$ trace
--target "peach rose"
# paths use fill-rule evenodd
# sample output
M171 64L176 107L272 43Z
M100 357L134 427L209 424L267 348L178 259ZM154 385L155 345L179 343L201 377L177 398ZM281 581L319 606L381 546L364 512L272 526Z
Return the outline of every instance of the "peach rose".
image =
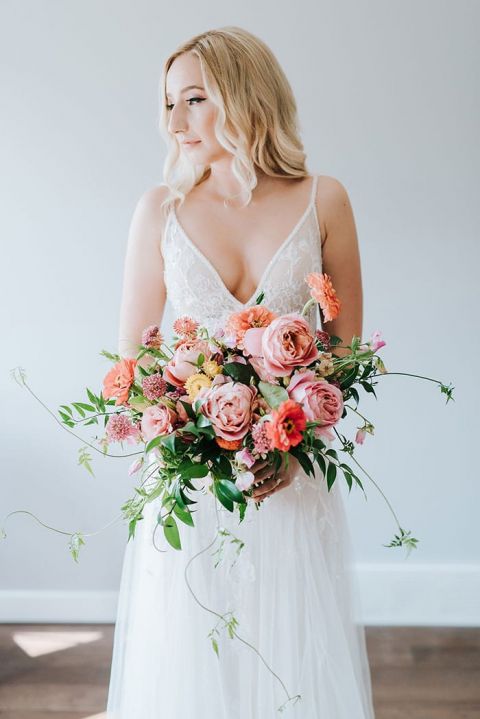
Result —
M219 437L229 441L241 440L247 433L250 427L252 419L253 402L257 394L257 388L237 382L226 382L222 384L214 385L204 394L205 400L201 407L201 412L210 419L215 432Z
M272 321L262 335L262 346L265 370L278 377L288 376L297 367L307 365L317 359L319 352L316 346L315 339L305 318L297 313L289 313Z
M177 420L177 413L172 409L161 404L147 407L144 411L141 422L142 434L147 442L157 436L170 434L174 430L174 425Z
M169 383L178 387L183 387L185 382L188 377L196 372L196 362L201 352L206 360L210 359L212 354L211 350L207 341L195 339L191 339L182 342L175 351L173 356L165 366L163 372L163 378Z
M342 390L324 379L316 381L314 371L307 371L294 373L287 388L289 397L302 405L308 421L320 420L321 424L314 429L317 436L323 435L328 439L334 439L334 435L329 428L337 423L342 416L344 407Z

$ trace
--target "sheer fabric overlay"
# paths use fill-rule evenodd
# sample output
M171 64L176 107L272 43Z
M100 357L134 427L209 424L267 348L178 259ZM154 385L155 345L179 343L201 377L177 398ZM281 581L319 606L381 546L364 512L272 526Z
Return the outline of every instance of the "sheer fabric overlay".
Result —
M148 504L134 536L125 549L118 603L107 710L107 719L274 719L280 716L312 719L374 719L369 668L357 581L354 570L351 539L338 477L330 492L319 467L311 478L300 469L290 485L266 499L258 509L250 499L243 522L238 522L238 512L231 514L202 486L203 480L193 480L198 487L193 529L179 522L183 550L177 552L165 540L156 520L160 507L158 500ZM162 245L165 267L165 282L174 317L187 314L213 331L232 312L253 305L259 290L265 291L264 304L279 314L300 310L309 297L305 274L322 269L320 232L315 207L317 176L313 177L309 206L264 271L259 287L248 303L241 304L225 287L216 271L182 229L173 210L168 219ZM230 636L220 620L206 608L224 615L229 612L237 619L236 633L259 651L265 661L249 646ZM219 526L245 544L240 551L229 535L215 539ZM219 656L214 652L209 635L216 626ZM301 700L289 702L281 715L277 709L297 693ZM312 329L319 325L318 315L311 314ZM187 584L186 579L201 603L199 607Z

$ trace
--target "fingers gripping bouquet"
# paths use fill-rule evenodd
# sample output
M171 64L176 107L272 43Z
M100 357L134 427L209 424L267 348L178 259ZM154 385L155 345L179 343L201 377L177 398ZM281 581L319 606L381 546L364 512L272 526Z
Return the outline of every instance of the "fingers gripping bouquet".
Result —
M354 336L350 345L343 346L342 339L319 329L313 334L306 316L318 302L325 324L338 316L341 305L328 275L312 273L305 277L311 297L300 311L279 316L263 305L263 292L257 297L255 305L233 314L212 334L190 317L179 317L173 324L175 335L171 345L166 344L157 325L145 328L136 358L125 358L103 351L103 355L115 363L104 379L102 392L98 396L87 388L88 402L74 402L60 407L61 424L70 432L78 424L91 425L103 420L102 436L95 438L101 449L89 442L88 447L110 457L109 444L125 442L139 449L123 456L135 456L128 473L142 476L133 496L122 507L121 520L128 520L130 541L147 503L158 500L161 507L156 520L170 546L182 549L178 521L194 528L194 507L198 491L208 491L230 512L238 511L240 523L244 518L249 498L257 510L264 499L289 484L289 461L299 464L306 474L315 477L315 463L329 491L341 472L350 491L354 483L364 491L356 465L383 495L400 531L386 547L404 546L409 553L419 542L400 523L380 488L354 457L355 444L363 444L366 434L374 435L374 425L359 412L360 388L375 395L376 378L390 374L376 352L386 344L376 331L366 343ZM338 427L349 411L361 419L353 442L341 433ZM200 605L219 618L230 634L252 647L236 633L237 620L231 613L221 614ZM49 528L70 536L70 550L75 560L86 535ZM257 468L267 467L270 477L259 491L255 486ZM243 543L219 525L214 540L200 554L208 550L219 536L227 536L242 549ZM81 447L79 461L93 475L87 447ZM454 388L431 378L420 377L437 383L450 401ZM32 393L21 367L13 378ZM281 679L266 665L285 690L288 702L300 700L300 695L290 696ZM217 626L210 633L213 648L218 655ZM341 443L338 452L326 444L336 439ZM341 357L334 353L338 348L350 350ZM185 572L185 580L195 600L200 604L189 583ZM339 452L347 454L348 462L341 461Z

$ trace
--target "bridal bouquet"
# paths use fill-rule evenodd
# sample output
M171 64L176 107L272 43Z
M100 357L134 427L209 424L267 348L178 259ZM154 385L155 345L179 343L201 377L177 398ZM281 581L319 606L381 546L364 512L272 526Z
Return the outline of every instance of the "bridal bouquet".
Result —
M311 296L301 311L278 315L262 304L263 292L257 297L255 305L230 315L212 334L189 316L177 318L173 325L175 335L168 345L156 324L144 329L136 358L123 358L105 351L101 353L114 363L104 379L99 395L87 388L87 401L61 405L58 420L69 432L78 425L101 425L101 436L81 449L79 461L93 475L88 447L111 457L109 446L115 442L132 446L129 474L141 476L134 494L122 507L122 519L128 521L130 541L146 504L158 499L161 507L157 520L169 544L177 550L182 548L178 522L194 527L195 479L204 480L200 489L211 493L230 512L238 511L239 521L243 521L249 499L253 500L255 464L262 461L272 468L273 476L287 468L291 456L296 459L307 475L315 476L316 463L329 490L341 473L350 491L354 483L364 490L357 468L362 471L384 496L399 529L388 547L405 546L409 552L419 541L403 528L382 491L354 457L355 444L362 444L367 434L374 435L374 425L358 411L361 390L374 395L378 376L390 374L376 352L386 344L377 331L365 342L356 336L344 347L342 339L322 330L311 331L307 316L318 302L325 324L338 316L341 306L328 274L311 273L305 277ZM340 432L341 421L349 412L361 419L353 441ZM70 550L76 562L86 534L61 532L70 536ZM231 636L236 636L236 619L218 615L225 623ZM431 378L421 377L439 384L449 402L454 388ZM253 503L258 510L264 498L277 490L275 486ZM22 368L14 378L29 389ZM341 445L338 451L326 445L337 438ZM336 348L350 350L343 357L335 354ZM212 633L212 645L218 655L218 645Z

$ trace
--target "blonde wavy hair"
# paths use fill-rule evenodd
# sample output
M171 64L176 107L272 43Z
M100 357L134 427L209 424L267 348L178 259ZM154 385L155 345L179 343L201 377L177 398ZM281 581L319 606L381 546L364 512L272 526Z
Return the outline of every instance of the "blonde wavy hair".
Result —
M163 170L164 182L170 192L161 205L166 213L175 203L183 204L185 197L193 187L207 179L211 171L209 165L193 165L182 155L178 142L168 131L168 114L166 108L166 80L168 71L176 58L185 53L193 53L199 58L204 85L208 96L216 107L215 134L220 144L232 154L232 170L241 187L240 195L247 194L246 205L250 202L253 190L257 183L256 168L260 168L267 176L301 178L308 176L305 162L306 157L298 128L298 112L292 89L276 57L264 42L246 30L235 26L228 26L203 32L182 44L165 60L160 83L160 115L159 126L168 148Z

